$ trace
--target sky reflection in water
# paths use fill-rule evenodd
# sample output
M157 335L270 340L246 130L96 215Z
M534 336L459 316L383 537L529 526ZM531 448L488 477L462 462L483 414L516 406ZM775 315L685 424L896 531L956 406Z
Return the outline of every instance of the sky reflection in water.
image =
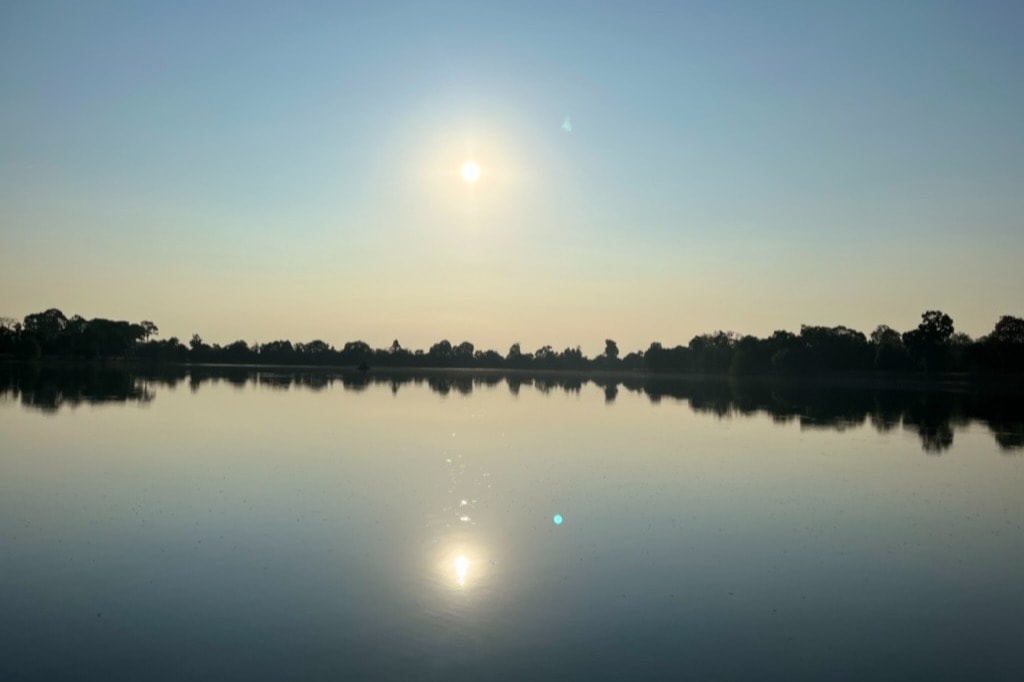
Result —
M906 677L1006 679L1021 666L1019 613L1024 612L1024 502L1018 402L996 396L782 387L622 384L609 404L607 386L579 380L441 376L379 378L205 369L168 376L99 370L66 376L47 369L0 374L0 604L0 637L14 653L0 660L3 679L361 678L366 679L678 679L682 677L788 679Z

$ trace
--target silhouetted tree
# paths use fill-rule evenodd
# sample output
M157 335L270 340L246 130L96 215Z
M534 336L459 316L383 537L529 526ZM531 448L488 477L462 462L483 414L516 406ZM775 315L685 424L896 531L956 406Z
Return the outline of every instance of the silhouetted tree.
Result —
M371 346L367 343L361 340L346 342L337 357L337 359L341 364L357 366L365 366L371 361L373 354Z
M800 338L808 352L807 359L812 370L830 369L835 370L857 370L869 368L873 359L873 349L868 346L867 340L863 333L843 326L831 327L808 326L804 325L801 329Z
M634 351L627 354L621 361L621 367L630 371L641 371L645 366L644 355L642 351Z
M885 371L906 370L912 368L912 361L901 336L897 331L886 325L879 325L872 333L870 338L874 348L873 366L877 369Z
M45 340L56 336L66 327L68 320L64 313L58 309L52 308L43 312L28 315L24 319L24 329L29 332L38 335L38 337Z
M259 358L261 362L265 362L273 364L286 364L295 360L295 349L292 343L287 340L277 340L262 344L259 348Z
M14 318L6 317L0 317L0 354L11 354L15 353L21 332L21 323Z
M903 340L913 360L921 365L924 369L931 370L945 369L947 363L948 349L948 342L954 331L953 319L941 311L933 310L922 313L922 321L916 329L903 334Z
M520 343L513 343L506 356L506 364L511 368L520 369L525 367L532 359L532 355L522 353Z
M744 336L736 342L730 363L730 373L736 375L754 375L764 370L760 351L761 342L754 336Z
M454 350L451 343L446 338L433 345L429 350L428 355L431 360L436 366L443 367L450 365L454 355Z
M902 339L900 333L887 325L881 324L870 335L871 342L877 346L885 344L902 344Z
M968 352L980 366L988 370L1003 371L1024 371L1024 319L1005 315L1000 318L992 332L971 347Z
M1003 315L998 321L988 339L997 343L1024 345L1024 318L1020 318L1007 315Z
M251 352L247 342L241 340L237 340L224 348L224 354L226 359L232 362L245 362L251 360Z
M692 353L690 349L682 346L677 346L672 349L665 349L660 342L652 342L648 349L643 356L644 363L647 369L656 372L674 372L681 373L688 372L694 369L692 365Z
M452 358L455 364L462 366L470 366L472 363L474 351L474 345L468 341L464 341L452 349Z
M67 326L68 320L61 310L52 308L43 312L28 315L24 319L22 338L25 342L21 350L23 355L31 357L38 357L44 354L53 354L67 350L60 347L58 341L61 334Z
M388 349L374 349L362 341L349 341L339 351L321 339L293 344L284 339L260 345L236 341L225 347L205 343L198 333L193 335L187 348L176 338L157 342L158 327L151 321L136 323L98 318L88 320L76 314L69 319L56 307L27 316L22 324L7 318L0 321L0 353L30 359L48 356L83 358L129 357L148 361L211 363L250 363L368 366L385 367L462 367L577 370L601 369L644 370L659 373L731 373L737 375L877 370L1024 371L1024 318L1002 315L992 333L976 341L954 330L952 318L939 311L926 311L918 328L901 335L887 325L880 325L869 336L844 326L831 327L803 325L798 335L780 329L764 339L721 331L695 336L688 345L669 348L653 342L645 352L635 351L622 358L615 340L606 339L603 354L589 360L576 345L557 352L547 344L534 354L522 353L520 343L512 344L505 359L494 350L478 351L469 340L454 347L445 339L433 345L428 351L403 349L396 338Z
M533 354L535 365L541 368L553 368L556 364L558 356L556 351L549 345L545 345L540 348Z
M301 354L306 356L311 360L316 360L327 356L333 352L333 347L321 340L317 339L303 344L296 344L296 350Z
M713 334L700 335L693 338L689 344L693 368L698 371L713 372L724 372L728 370L731 364L733 350L737 340L736 334L732 332L718 331Z
M190 351L175 337L163 341L151 340L136 346L133 350L132 356L138 359L154 362L187 362Z
M580 346L574 347L567 347L559 354L556 365L561 369L585 369L587 359L583 354Z

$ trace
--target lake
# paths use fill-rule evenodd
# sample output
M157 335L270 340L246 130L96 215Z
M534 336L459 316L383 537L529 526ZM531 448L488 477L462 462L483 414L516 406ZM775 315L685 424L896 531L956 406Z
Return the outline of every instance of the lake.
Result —
M1024 679L1024 403L1016 390L971 387L832 388L819 384L449 373L365 374L311 370L201 367L154 370L93 366L4 366L0 376L0 680L328 680Z

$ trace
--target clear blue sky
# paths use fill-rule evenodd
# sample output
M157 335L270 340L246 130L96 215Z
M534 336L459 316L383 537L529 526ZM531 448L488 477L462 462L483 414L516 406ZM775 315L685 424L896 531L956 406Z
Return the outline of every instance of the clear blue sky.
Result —
M1024 2L819 2L538 3L227 3L6 2L0 10L0 314L17 317L53 306L82 315L157 321L163 336L201 334L209 341L352 340L423 347L443 337L495 348L581 345L593 355L610 336L628 351L657 340L671 345L716 328L760 335L806 323L911 329L925 309L941 308L972 336L988 332L1000 314L1024 315L1024 39ZM457 173L466 159L480 163L481 180L470 186Z

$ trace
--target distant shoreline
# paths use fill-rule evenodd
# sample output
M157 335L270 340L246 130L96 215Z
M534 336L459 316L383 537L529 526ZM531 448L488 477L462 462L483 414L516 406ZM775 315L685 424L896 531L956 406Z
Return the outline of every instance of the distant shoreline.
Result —
M99 318L89 320L77 315L70 318L56 308L26 316L23 322L0 317L0 355L26 360L59 359L90 360L103 358L174 364L268 367L272 366L414 370L520 371L529 373L562 372L600 376L702 376L787 377L816 380L869 382L900 383L990 383L998 376L1017 381L1024 375L1024 318L1003 315L989 334L976 339L955 331L952 318L938 310L925 311L917 328L902 333L881 324L869 335L841 325L833 327L802 325L798 334L780 329L764 338L721 331L696 336L686 345L666 346L653 341L647 349L622 354L616 341L607 337L602 354L589 358L578 345L560 351L548 344L530 353L514 342L505 354L492 349L478 349L470 340L455 344L444 338L425 350L404 348L396 338L387 348L374 348L362 340L349 341L339 348L320 339L304 342L281 340L250 344L240 339L227 345L209 344L195 333L187 344L175 337L159 340L157 324L146 320L137 323Z

